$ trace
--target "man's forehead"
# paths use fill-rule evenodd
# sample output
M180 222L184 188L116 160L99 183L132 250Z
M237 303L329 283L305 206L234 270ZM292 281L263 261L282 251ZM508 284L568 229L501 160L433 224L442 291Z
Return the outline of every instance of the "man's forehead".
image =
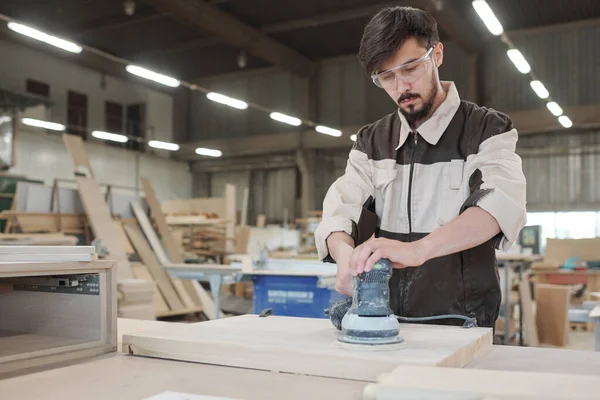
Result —
M394 53L394 54L382 63L379 69L381 71L387 70L406 63L416 60L423 56L427 49L423 46L415 39L411 38L403 43Z

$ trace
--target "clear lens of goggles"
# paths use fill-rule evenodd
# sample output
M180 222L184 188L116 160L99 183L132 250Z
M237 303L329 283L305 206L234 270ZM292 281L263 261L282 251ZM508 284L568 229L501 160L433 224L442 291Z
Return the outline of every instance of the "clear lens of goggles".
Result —
M429 58L432 49L431 47L424 56L417 60L394 68L376 75L372 76L373 81L379 88L395 87L397 77L406 83L412 83L419 79L424 74L427 69Z

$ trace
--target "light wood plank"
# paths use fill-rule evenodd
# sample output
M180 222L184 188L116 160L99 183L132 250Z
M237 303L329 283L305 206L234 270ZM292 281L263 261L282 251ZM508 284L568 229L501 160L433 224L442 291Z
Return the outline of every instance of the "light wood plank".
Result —
M190 393L228 397L247 400L302 400L359 399L366 383L361 382L249 370L137 357L130 357L126 355L116 355L107 358L0 381L0 391L3 399L18 400L45 399L80 400L83 393L86 400L140 400L164 391L173 389Z
M135 252L123 229L123 224L121 220L114 220L114 224L120 241L126 254L134 254Z
M154 282L154 280L151 275L146 265L139 263L131 263L132 268L134 276L138 279ZM153 301L155 315L158 315L160 313L164 313L169 311L169 308L165 300L161 291L157 287Z
M225 243L225 251L228 253L235 253L235 230L237 217L236 198L236 189L235 185L230 184L226 184L225 191L225 198L226 208L224 218L229 221L226 226L226 235L228 239Z
M152 251L137 224L124 223L124 227L125 231L141 259L148 269L157 284L167 303L172 310L176 310L185 308L176 293L169 276L161 267L155 255Z
M157 258L160 265L168 264L169 260L151 223L140 204L136 201L132 201L131 205L135 215L141 228ZM182 281L176 279L172 279L172 282L175 289L185 308L195 307L196 305L188 293Z
M97 254L26 254L9 254L0 254L0 262L88 262L97 260L98 258Z
M522 321L523 325L523 331L525 334L525 344L528 346L537 347L539 343L537 328L535 319L534 306L532 300L530 285L528 280L524 279L519 282L519 291L521 302Z
M80 173L84 171L83 169L87 170L88 177L92 179L96 179L95 178L82 138L78 136L67 134L62 134L63 141L67 149L73 160L74 166L74 171Z
M0 255L9 254L88 254L86 255L95 254L95 246L9 246L5 245L0 247Z
M570 292L568 286L544 284L537 284L535 288L536 312L536 323L540 343L558 346L566 346L568 342L569 323L568 318L568 312L570 301Z
M218 198L197 198L182 200L166 200L161 203L161 208L164 214L181 213L198 213L215 214L222 217L225 213L225 204L222 197Z
M272 316L264 318L253 315L244 315L193 325L174 326L167 330L160 329L123 336L123 351L137 355L247 368L338 378L375 381L380 373L389 372L399 365L412 365L462 367L479 355L492 351L492 330L488 328L474 328L468 329L452 326L402 324L400 333L406 342L387 351L384 347L367 347L359 345L347 345L336 341L339 333L328 320Z
M597 399L600 392L600 379L590 376L579 376L568 374L554 374L527 372L472 370L464 369L399 366L391 373L381 377L377 385L371 385L365 389L363 400L388 400L406 398L417 398L426 400L459 398L464 399L478 399L489 398L506 400L511 399L549 399L553 400L582 399Z

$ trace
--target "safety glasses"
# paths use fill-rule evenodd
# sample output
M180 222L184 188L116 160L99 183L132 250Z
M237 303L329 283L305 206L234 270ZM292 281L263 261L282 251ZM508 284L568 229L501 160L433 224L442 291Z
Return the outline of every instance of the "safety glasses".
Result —
M383 72L371 76L372 79L376 86L386 89L396 87L398 78L407 84L411 84L421 78L426 71L431 61L429 57L433 50L432 46L424 55L418 59Z

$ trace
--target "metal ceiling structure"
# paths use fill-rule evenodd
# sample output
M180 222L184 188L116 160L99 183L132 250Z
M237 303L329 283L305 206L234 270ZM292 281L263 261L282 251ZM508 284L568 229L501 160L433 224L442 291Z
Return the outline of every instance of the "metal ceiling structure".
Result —
M0 13L47 31L189 81L212 75L270 66L276 66L300 76L310 76L314 71L316 62L322 59L357 53L363 29L369 17L383 7L390 5L410 5L426 9L434 14L439 23L442 40L453 40L468 53L476 53L489 34L471 6L471 0L418 0L396 1L370 0L307 0L300 2L288 0L67 0L3 0L0 4ZM518 30L600 17L600 3L596 0L489 0L506 30ZM11 36L3 30L2 36Z

